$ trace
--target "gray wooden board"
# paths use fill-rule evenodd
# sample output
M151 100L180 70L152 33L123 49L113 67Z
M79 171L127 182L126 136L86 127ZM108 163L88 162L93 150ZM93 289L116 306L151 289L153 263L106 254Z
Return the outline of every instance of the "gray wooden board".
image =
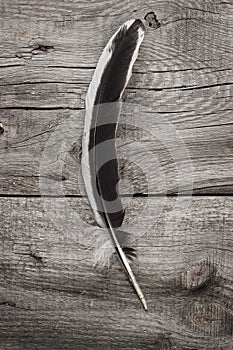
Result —
M156 131L157 123L161 118L167 120L180 131L193 162L194 189L196 193L232 193L232 68L232 22L231 3L218 1L183 1L178 4L171 1L149 2L139 1L131 2L125 1L120 5L113 2L71 2L53 1L37 3L33 1L19 2L1 0L1 13L0 34L2 39L0 50L1 77L0 82L0 119L6 130L5 134L0 135L1 157L1 194L39 194L38 180L41 157L45 142L60 122L67 119L74 114L74 110L84 108L85 94L99 56L107 40L120 24L132 16L143 18L147 12L154 10L162 26L156 30L147 26L146 34L134 69L134 73L125 94L125 103L144 105L153 110L154 116L151 127ZM156 139L147 141L148 148L158 157L160 166L165 175L166 181L165 188L156 177L150 188L150 193L177 193L177 180L173 165L166 152L156 145ZM77 178L78 164L74 160L66 159L64 163L65 178L64 191L68 194L80 194L79 182ZM122 166L121 175L128 178L132 183L136 192L146 192L147 188L141 175L143 171L129 170L129 166ZM83 117L76 122L80 133L83 125ZM184 168L186 156L181 154L180 160ZM132 193L132 189L123 188L123 193ZM148 127L147 117L142 114L142 119ZM49 176L57 180L52 172ZM129 155L134 158L133 150ZM69 138L69 132L63 137ZM129 135L126 129L125 138Z
M92 251L87 248L79 237L79 233L65 230L60 231L51 220L41 198L4 198L0 200L1 214L0 279L1 283L0 304L0 348L6 350L35 348L40 349L116 349L120 347L124 349L232 349L233 324L232 293L233 288L232 269L233 254L232 223L233 197L193 197L182 221L177 227L175 217L171 221L171 231L164 231L170 214L174 209L177 198L165 199L163 204L161 198L134 198L126 213L126 222L132 221L141 211L144 206L148 206L147 213L134 228L138 231L142 230L146 233L132 244L137 249L138 259L132 266L146 296L149 307L148 314L144 311L119 264L118 260L114 258L109 270L94 271L92 267ZM93 218L85 199L50 199L50 206L62 211L66 201L77 212L76 219L81 231L84 222L91 223ZM184 213L181 202L175 214ZM155 209L161 205L162 209L158 218Z
M134 187L134 192L147 194L148 190L145 180L145 176L149 177L150 187L149 194L185 192L186 181L189 189L193 187L195 193L232 193L232 135L233 129L232 125L210 125L213 121L211 116L204 117L205 121L194 117L183 118L186 122L184 127L181 117L159 117L153 110L153 113L143 115L139 125L139 130L135 127L120 125L118 135L121 140L118 149L119 158L125 158L120 163L121 177L127 178ZM81 139L83 124L83 112L72 112L68 111L14 111L14 114L4 111L4 117L0 119L6 124L9 130L0 136L1 151L0 192L4 194L40 194L39 180L41 160L46 144L51 136L50 143L53 143L53 164L48 167L47 172L43 174L50 178L51 184L55 186L61 175L65 178L62 184L65 193L75 195L80 194L80 185L83 181L79 174L80 169ZM168 139L169 132L177 125L179 137ZM65 153L59 149L61 142L71 142ZM131 114L128 118L124 118L127 123L135 124L135 120ZM151 135L148 135L142 130L149 127L148 117L151 123L150 128ZM132 193L132 189L123 186L121 193ZM158 123L164 124L165 129L159 129ZM182 180L177 172L177 166L184 179ZM47 147L47 155L51 154L52 150ZM230 121L230 116L226 115L226 119ZM150 154L155 159L152 163ZM73 132L77 129L77 137ZM134 147L136 142L141 144ZM192 127L192 124L200 124ZM189 171L186 177L185 171ZM73 125L76 119L77 124ZM71 118L73 121L70 125Z

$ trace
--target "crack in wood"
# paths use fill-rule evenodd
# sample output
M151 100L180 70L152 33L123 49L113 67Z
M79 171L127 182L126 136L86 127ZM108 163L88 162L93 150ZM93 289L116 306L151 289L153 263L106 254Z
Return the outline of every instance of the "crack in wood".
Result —
M16 303L15 302L7 301L0 301L0 306L9 306L15 308L16 308Z
M61 107L56 106L54 107L49 106L45 107L37 107L29 106L31 107L23 106L13 106L9 107L7 106L5 107L0 107L0 110L23 110L28 111L33 110L38 111L42 110L42 111L46 110L50 111L63 110L78 110L76 111L84 110L84 108L72 107L67 106Z

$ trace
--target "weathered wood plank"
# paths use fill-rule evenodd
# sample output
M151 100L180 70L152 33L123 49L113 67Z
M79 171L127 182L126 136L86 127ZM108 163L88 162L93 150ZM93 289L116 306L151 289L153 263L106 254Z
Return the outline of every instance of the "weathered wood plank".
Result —
M162 1L155 4L153 0L146 3L140 0L133 3L126 1L120 6L111 1L106 2L85 2L75 1L63 3L63 1L36 2L32 1L20 2L15 0L9 5L7 1L1 0L1 12L0 35L4 38L0 46L0 64L1 68L0 89L0 121L5 125L6 133L0 136L1 156L1 193L39 194L38 181L40 159L45 142L56 124L73 114L73 109L79 109L84 107L85 94L99 56L107 39L122 22L129 18L129 14L143 18L148 11L155 10L162 27L157 30L147 27L146 36L130 83L125 96L125 101L147 106L154 109L160 118L165 118L180 130L188 129L181 134L191 155L194 171L194 188L197 193L232 193L232 154L231 150L232 136L232 84L231 73L232 51L232 27L231 3L224 1L183 1L179 4L169 1ZM162 170L166 175L167 185L165 189L159 181L155 181L150 193L177 193L177 182L174 171L165 153L159 150L155 141L147 143L152 152L158 156ZM65 192L69 194L80 194L77 176L78 164L68 158L64 165L66 181ZM147 189L139 172L129 172L125 166L122 170L122 175L132 180L136 192L146 192ZM82 119L77 126L82 128ZM156 129L157 119L152 126ZM126 10L121 12L123 4Z
M193 175L193 188L196 193L214 192L221 193L231 192L233 183L232 170L233 159L232 152L232 125L212 125L212 114L200 117L186 117L184 124L182 116L168 117L153 113L144 114L144 108L137 116L139 129L133 127L120 125L118 133L119 137L118 154L127 160L121 162L121 176L128 179L135 189L126 186L122 187L121 193L146 193L159 194L183 192L187 190L187 184L191 187L191 180L189 176ZM0 193L39 194L39 182L41 158L46 146L49 151L49 165L45 175L50 179L51 187L47 189L47 194L56 194L52 189L63 176L64 180L62 184L65 194L80 194L80 184L82 188L82 179L79 175L80 163L81 138L83 126L83 112L76 112L67 110L55 111L28 111L23 112L15 110L13 116L10 111L1 119L5 128L5 133L0 135L1 153ZM133 125L136 119L131 112L126 117L122 116L121 120ZM59 148L62 142L70 142L67 152ZM54 140L51 150L46 144L51 136ZM179 137L174 137L171 126L179 130ZM135 146L136 142L140 142L142 150ZM178 157L174 158L173 152L178 152ZM190 172L185 176L186 166ZM152 133L146 134L145 127ZM177 165L180 169L180 174L176 169ZM73 123L68 123L73 117ZM160 129L161 123L165 129ZM189 163L186 156L190 156ZM171 141L168 137L171 132ZM59 126L58 132L54 130ZM210 125L204 128L203 125ZM147 182L144 176L148 177ZM148 180L150 185L148 189Z
M152 10L155 5L154 0L149 0L146 4L140 0L134 3L130 3L126 0L123 0L121 4L110 1L96 1L92 0L87 3L76 0L64 3L62 0L51 0L47 2L43 0L38 4L35 0L31 0L23 2L16 0L12 0L10 5L7 0L1 0L1 12L3 16L9 19L12 14L18 19L20 18L25 19L30 15L39 19L49 20L53 19L54 21L63 19L62 16L64 15L70 16L70 20L79 20L83 18L91 20L96 16L106 18L110 17L127 16L131 13L134 13L137 17L139 12L145 11L149 9ZM166 13L167 17L173 14L180 14L185 11L205 12L206 16L213 15L217 15L223 10L227 15L232 5L231 1L210 1L206 0L202 1L198 0L191 0L187 1L183 0L178 3L169 1L161 1L155 4L158 12ZM123 5L125 10L123 13L122 9Z
M233 286L232 272L233 264L232 219L233 197L194 197L191 201L190 205L180 225L176 226L174 217L171 222L172 230L168 233L163 230L176 201L174 197L164 201L160 198L134 198L126 212L126 223L132 222L147 202L148 207L147 214L141 218L135 230L145 230L146 234L133 243L138 252L138 261L132 264L147 297L149 308L148 314L144 312L117 261L113 261L109 271L94 272L91 265L91 252L77 238L84 224L80 218L92 223L92 215L88 206L84 199L69 199L70 207L78 209L75 218L80 230L69 229L69 221L73 215L70 210L66 219L62 216L63 224L68 228L60 232L50 220L51 216L44 209L42 199L8 198L1 198L0 257L0 348L6 350L10 350L35 347L40 350L55 349L118 349L199 349L228 350L232 348L233 316L232 300ZM51 206L61 210L65 204L65 199L50 199ZM156 219L157 209L162 206L161 215ZM177 213L184 213L181 204Z
M84 2L74 1L64 6L63 1L57 1L55 7L53 1L39 4L32 1L21 3L14 1L9 6L5 0L5 7L1 10L2 16L1 27L3 32L8 38L4 45L4 58L15 58L15 62L20 62L20 57L15 57L15 49L28 51L30 60L30 51L34 50L33 55L35 59L44 61L45 56L47 63L53 62L74 63L76 68L79 62L80 65L90 67L90 63L95 65L100 52L106 40L120 24L132 16L143 18L147 12L152 10L156 11L157 16L162 25L158 32L149 31L143 47L147 52L147 58L153 61L152 66L157 65L157 61L163 62L172 58L172 62L166 64L173 67L176 62L182 65L192 63L196 69L199 60L206 62L208 58L212 62L231 62L231 55L230 51L231 39L229 35L232 28L231 24L232 18L231 12L232 4L224 1L183 1L179 4L169 1L162 1L158 4L153 1L149 1L146 6L142 0L132 3L125 0L121 6L115 5L113 1L97 3L93 1L91 7ZM42 50L35 50L37 43L46 45L46 41L48 46L53 46L52 55L48 55ZM103 12L103 8L109 13L107 17ZM126 11L121 11L124 3ZM192 62L183 59L188 57ZM113 16L108 16L110 11ZM148 38L153 39L151 43ZM155 60L155 50L157 55Z

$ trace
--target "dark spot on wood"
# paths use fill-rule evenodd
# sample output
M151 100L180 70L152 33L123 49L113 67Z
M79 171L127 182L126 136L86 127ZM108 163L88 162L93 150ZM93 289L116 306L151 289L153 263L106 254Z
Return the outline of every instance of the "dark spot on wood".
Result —
M36 253L35 251L31 251L29 255L37 261L37 262L42 263L43 262L43 258Z
M56 181L66 181L67 179L68 178L63 175L60 175L52 173L50 174L48 174L47 178L52 179Z
M145 19L149 26L150 27L154 29L158 29L161 25L161 24L156 17L155 13L153 12L149 12L149 14L148 12L144 18Z
M21 52L18 52L14 55L18 58L22 58L23 56Z
M46 52L50 50L52 50L55 48L51 45L38 45L37 49L36 47L35 50L39 50L43 52Z
M5 306L16 307L16 303L9 301L3 301L5 302L0 302L0 306Z

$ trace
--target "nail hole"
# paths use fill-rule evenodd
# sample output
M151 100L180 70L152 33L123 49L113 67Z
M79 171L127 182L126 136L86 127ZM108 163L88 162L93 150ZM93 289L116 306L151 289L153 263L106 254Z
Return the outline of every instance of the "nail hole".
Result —
M154 12L150 12L146 14L144 18L148 24L150 28L156 29L160 27L161 25L161 24L156 17L156 16Z

